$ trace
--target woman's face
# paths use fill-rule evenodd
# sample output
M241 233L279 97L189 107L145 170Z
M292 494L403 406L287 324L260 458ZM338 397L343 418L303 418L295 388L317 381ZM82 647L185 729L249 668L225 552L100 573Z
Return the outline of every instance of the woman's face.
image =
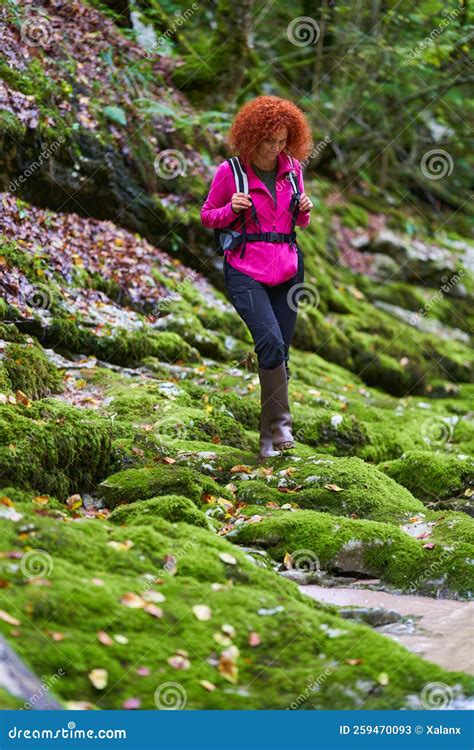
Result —
M265 138L262 140L257 149L258 156L261 158L270 160L277 156L285 147L288 133L287 126L282 126Z

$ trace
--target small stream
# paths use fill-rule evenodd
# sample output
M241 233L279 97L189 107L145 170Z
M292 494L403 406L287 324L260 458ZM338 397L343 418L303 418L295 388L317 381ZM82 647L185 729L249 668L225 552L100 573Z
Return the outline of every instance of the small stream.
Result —
M326 587L310 584L299 586L302 592L319 602L335 605L342 608L341 613L345 617L353 615L348 608L357 608L354 613L356 619L375 625L380 622L376 630L394 639L413 652L449 671L462 671L474 675L474 650L472 646L474 633L474 602L463 602L446 599L436 599L428 597L386 593L385 591L346 587ZM371 614L376 616L375 622L371 618Z

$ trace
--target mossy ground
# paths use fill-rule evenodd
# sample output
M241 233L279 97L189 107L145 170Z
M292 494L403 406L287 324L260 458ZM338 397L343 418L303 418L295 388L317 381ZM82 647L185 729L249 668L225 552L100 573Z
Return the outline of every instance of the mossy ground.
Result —
M14 499L15 510L23 515L21 522L6 521L1 542L3 587L0 596L2 608L19 622L13 626L2 621L1 630L17 651L41 675L65 674L55 683L54 692L61 701L87 701L99 708L119 708L130 698L139 698L141 709L159 708L167 683L172 682L183 707L212 709L285 708L406 708L428 682L443 681L457 693L470 693L470 680L461 673L448 673L414 655L365 626L348 623L307 599L293 583L255 565L235 546L205 529L155 518L153 525L130 513L126 526L117 510L119 526L106 519L91 518L34 504L31 494L4 488L1 496ZM159 601L159 609L129 608L121 600L130 591L150 602ZM102 689L94 688L88 676L95 669L106 669L109 683ZM198 605L210 607L199 620L192 608ZM316 679L319 690L311 688Z

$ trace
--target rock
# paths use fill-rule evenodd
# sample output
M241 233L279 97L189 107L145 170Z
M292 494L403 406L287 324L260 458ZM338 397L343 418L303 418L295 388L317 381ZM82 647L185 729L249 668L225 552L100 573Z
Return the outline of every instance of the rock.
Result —
M447 341L454 340L460 341L468 344L471 340L469 334L462 330L444 325L434 318L429 318L420 315L412 311L376 299L373 303L375 307L382 309L406 323L425 333L440 337L446 339Z
M345 619L351 619L366 623L373 627L378 627L399 622L403 616L394 610L388 610L381 607L374 608L354 607L349 608L338 608L338 614Z

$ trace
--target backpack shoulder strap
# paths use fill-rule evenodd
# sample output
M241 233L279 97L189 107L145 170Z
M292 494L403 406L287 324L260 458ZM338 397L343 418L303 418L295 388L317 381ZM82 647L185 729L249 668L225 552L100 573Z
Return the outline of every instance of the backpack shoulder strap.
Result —
M289 173L288 178L290 182L295 196L300 194L298 183L297 180L297 176L294 164L293 159L292 157L288 155L292 167L292 171Z
M229 162L233 171L235 184L237 192L241 192L248 193L248 178L246 172L241 163L239 158L236 156L228 159L228 163Z

